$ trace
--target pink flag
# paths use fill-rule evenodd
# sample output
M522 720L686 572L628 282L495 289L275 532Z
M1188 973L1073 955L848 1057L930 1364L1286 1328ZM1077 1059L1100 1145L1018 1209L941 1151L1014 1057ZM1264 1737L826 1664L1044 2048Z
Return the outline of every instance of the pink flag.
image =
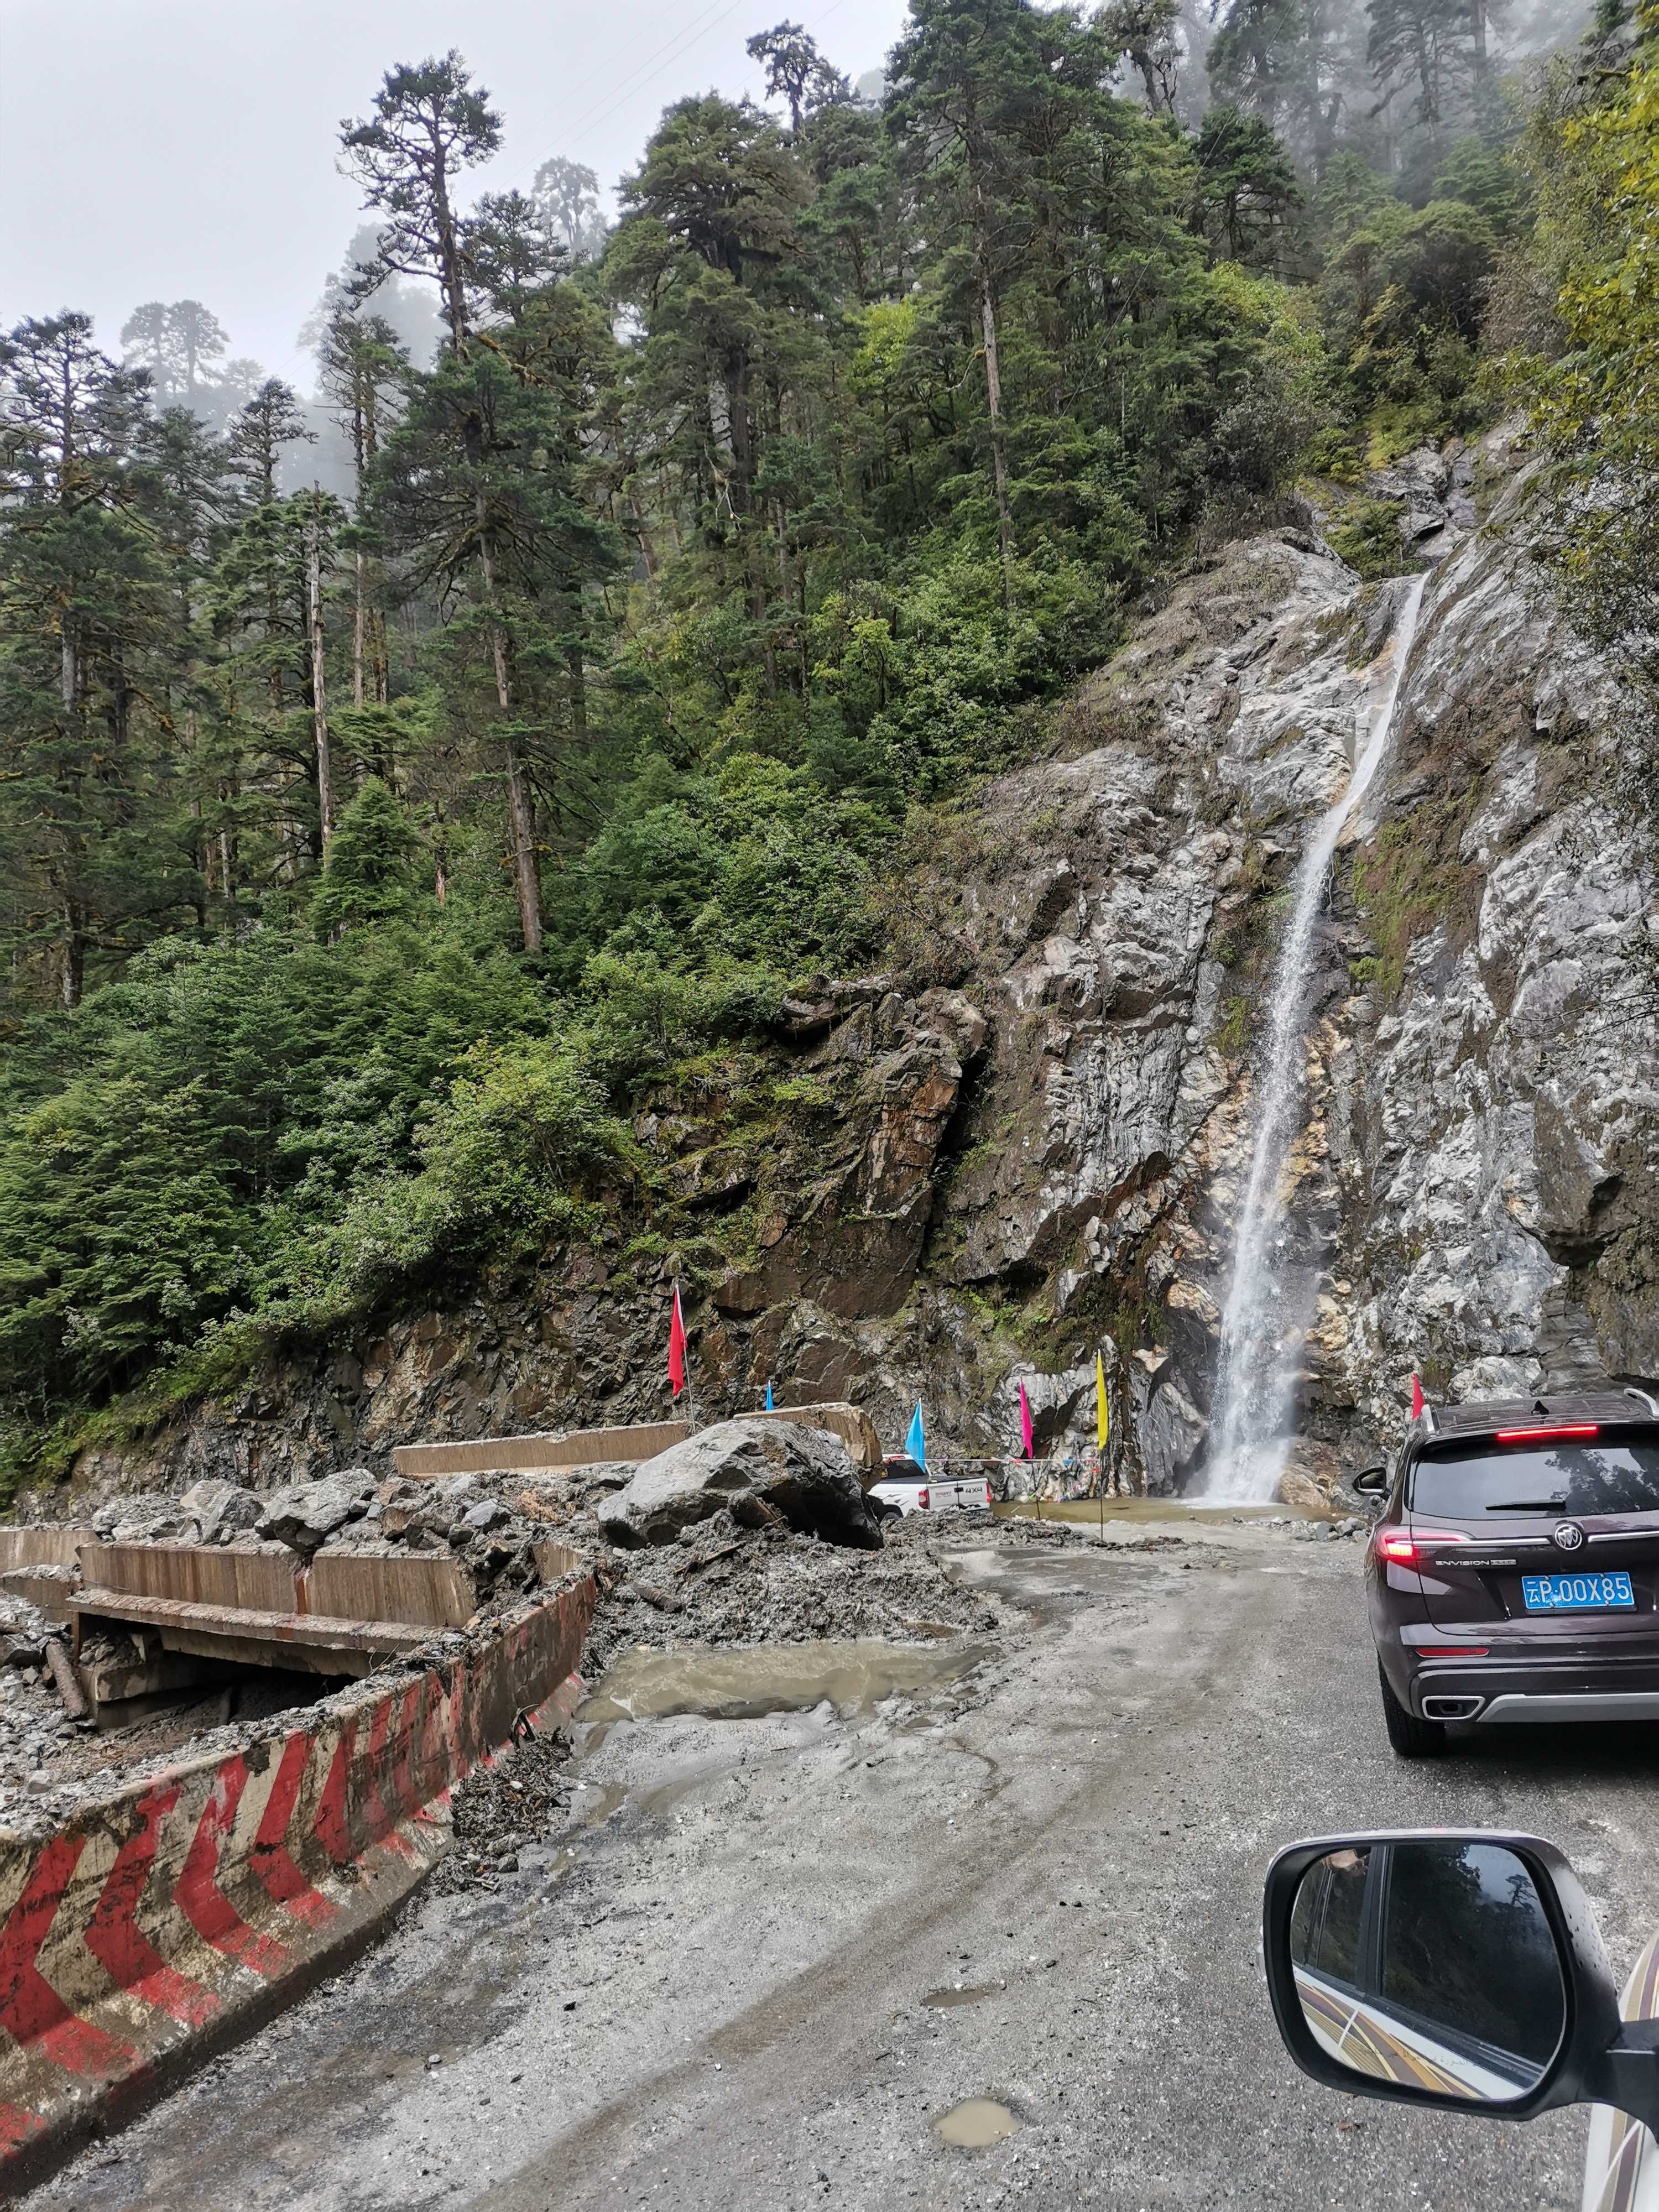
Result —
M674 1291L668 1353L668 1370L672 1396L678 1398L684 1387L686 1336L683 1321L678 1289L677 1285Z
M1413 1389L1412 1402L1412 1418L1415 1419L1420 1418L1425 1409L1425 1399L1419 1377L1414 1372L1412 1380Z
M1018 1384L1018 1396L1021 1419L1022 1455L1028 1462L1033 1459L1033 1428L1031 1413L1024 1381Z

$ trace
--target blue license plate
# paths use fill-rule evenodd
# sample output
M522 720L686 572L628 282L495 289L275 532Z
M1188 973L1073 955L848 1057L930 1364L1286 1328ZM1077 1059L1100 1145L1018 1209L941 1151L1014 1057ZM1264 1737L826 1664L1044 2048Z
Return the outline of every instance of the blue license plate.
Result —
M1533 1613L1620 1609L1633 1609L1635 1603L1630 1574L1623 1571L1613 1572L1527 1576L1522 1577L1524 1607Z

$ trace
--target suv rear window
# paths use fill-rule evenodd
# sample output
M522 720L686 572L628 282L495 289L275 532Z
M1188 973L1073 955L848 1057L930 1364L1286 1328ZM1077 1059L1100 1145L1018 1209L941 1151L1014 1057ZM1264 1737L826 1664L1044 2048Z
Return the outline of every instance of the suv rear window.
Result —
M884 1465L880 1480L886 1483L925 1483L929 1479L926 1471L915 1462L908 1459L887 1461Z
M1555 1514L1585 1516L1659 1513L1659 1434L1650 1432L1602 1439L1559 1442L1534 1447L1495 1445L1486 1439L1437 1447L1419 1458L1411 1476L1409 1510L1427 1516L1472 1518L1501 1515Z

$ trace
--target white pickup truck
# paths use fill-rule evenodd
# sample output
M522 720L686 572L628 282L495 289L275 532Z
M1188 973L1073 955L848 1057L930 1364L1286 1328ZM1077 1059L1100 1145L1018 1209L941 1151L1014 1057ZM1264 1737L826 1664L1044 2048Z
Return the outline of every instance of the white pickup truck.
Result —
M866 1494L871 1502L887 1516L969 1508L988 1508L992 1502L988 1481L981 1475L957 1475L945 1472L930 1472L904 1454L888 1455L881 1477Z

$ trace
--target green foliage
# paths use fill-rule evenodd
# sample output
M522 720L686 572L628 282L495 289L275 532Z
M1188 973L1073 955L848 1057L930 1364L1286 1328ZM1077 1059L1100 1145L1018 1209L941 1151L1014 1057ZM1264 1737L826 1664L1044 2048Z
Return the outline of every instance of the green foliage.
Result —
M264 1334L296 1327L312 1334L370 1312L387 1296L496 1253L535 1250L552 1234L578 1231L589 1218L580 1200L582 1189L626 1175L629 1146L625 1130L609 1113L602 1087L567 1044L544 1038L473 1047L464 1057L447 1097L415 1134L416 1172L389 1169L352 1191L342 1212L315 1237L285 1241L272 1272L271 1292L252 1318Z
M1376 983L1386 1002L1397 999L1403 984L1406 963L1413 949L1438 927L1460 945L1472 933L1479 903L1479 872L1461 860L1458 842L1480 792L1478 782L1466 790L1435 797L1418 807L1410 818L1383 823L1368 853L1354 864L1354 887L1360 909L1378 949L1375 958L1355 963L1355 982Z
M273 924L205 945L168 940L133 963L125 981L89 998L69 1031L52 1036L59 1079L35 1046L13 1046L9 1072L17 1090L46 1092L0 1127L0 1394L34 1404L126 1383L150 1358L182 1352L206 1322L260 1298L363 1178L410 1163L432 1088L480 1034L540 1031L546 1018L538 994L504 952L459 915L442 927L362 928L326 948L307 932Z
M333 935L350 926L386 920L410 909L416 896L415 866L419 839L398 798L377 778L370 778L358 789L339 817L312 907L312 919L319 936Z
M1575 614L1590 635L1615 649L1646 694L1645 729L1632 732L1641 765L1633 796L1651 810L1654 706L1659 690L1659 15L1650 5L1637 11L1632 40L1615 31L1610 53L1597 50L1585 77L1550 86L1529 138L1527 160L1540 185L1541 220L1532 257L1544 279L1554 286L1553 316L1530 358L1508 364L1534 403L1534 419L1553 465L1543 514L1545 549L1567 589Z
M1329 531L1329 543L1341 558L1367 580L1407 573L1410 566L1399 528L1401 511L1398 501L1361 499L1348 508L1342 521Z
M323 457L316 416L286 385L238 363L201 302L146 303L123 332L142 368L107 359L82 315L19 324L0 347L0 1395L48 1433L65 1405L217 1386L283 1332L324 1333L641 1199L625 1117L674 1085L726 1098L733 1143L772 1144L781 1115L830 1108L779 1085L763 1048L791 988L882 963L946 981L975 958L963 879L988 859L968 796L1044 735L1048 702L1113 651L1141 593L1223 537L1285 519L1285 494L1310 467L1354 489L1332 541L1367 576L1404 566L1393 507L1363 497L1364 467L1478 422L1508 391L1481 351L1492 289L1559 270L1571 354L1528 368L1553 451L1592 518L1561 556L1613 625L1650 636L1651 99L1645 36L1551 110L1518 164L1483 10L1372 0L1363 27L1316 0L1223 0L1202 114L1172 1L912 0L880 106L866 106L793 21L751 40L773 110L706 93L670 104L603 230L593 173L555 156L529 195L477 190L504 123L456 53L392 70L339 149L375 226L313 325L343 496L299 488ZM417 366L393 327L404 277L442 302L437 356ZM1251 957L1259 901L1224 950Z

